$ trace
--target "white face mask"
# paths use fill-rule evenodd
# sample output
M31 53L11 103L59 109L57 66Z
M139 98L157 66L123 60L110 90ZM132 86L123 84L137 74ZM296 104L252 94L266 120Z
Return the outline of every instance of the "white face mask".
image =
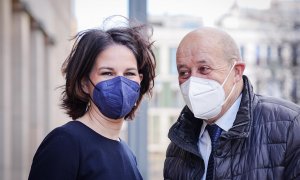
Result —
M228 99L235 88L235 83L226 99L225 98L225 93L223 87L229 76L235 64L234 64L231 69L221 86L216 80L207 79L196 77L191 76L189 79L180 86L183 97L189 109L193 112L195 117L206 120L216 117L220 113L222 109L223 104L225 104Z

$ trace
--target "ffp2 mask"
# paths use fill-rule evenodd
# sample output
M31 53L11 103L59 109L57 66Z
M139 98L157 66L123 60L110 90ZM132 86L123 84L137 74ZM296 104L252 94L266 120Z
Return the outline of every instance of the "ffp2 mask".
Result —
M221 84L214 80L196 77L192 76L185 82L180 86L181 90L184 100L189 108L193 113L196 118L207 120L215 117L221 112L223 104L227 101L233 91L235 87L235 83L226 99L225 98L225 93L223 87L229 76L232 70L236 63L234 63L221 86Z
M126 78L122 76L118 76L108 80L102 81L94 85L93 96L93 101L98 108L101 113L107 117L113 119L118 119L126 116L132 109L139 97L140 91L140 85L136 82Z

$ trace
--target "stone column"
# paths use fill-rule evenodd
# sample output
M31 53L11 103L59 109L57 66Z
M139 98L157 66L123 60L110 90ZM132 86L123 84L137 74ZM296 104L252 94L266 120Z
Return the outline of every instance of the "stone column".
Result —
M11 131L11 114L12 110L11 103L11 77L12 71L10 51L11 51L11 40L10 42L11 34L11 0L0 0L0 25L1 23L0 32L0 82L1 86L0 91L0 147L0 179L11 179L11 136L10 137Z
M45 104L47 103L45 100L45 83L47 83L45 80L45 68L46 70L45 63L46 60L45 55L45 37L41 28L41 24L35 21L32 23L31 40L31 44L30 73L30 102L32 102L30 108L30 118L29 122L30 126L29 139L30 143L29 156L32 158L38 146L43 139L45 135L44 131L45 127L44 123L45 119Z
M141 103L135 119L134 121L128 123L128 143L129 145L132 149L136 156L139 169L142 175L145 180L149 179L148 174L148 144L147 137L148 127L147 123L148 117L148 103L145 99ZM129 18L139 20L140 22L147 23L147 0L129 0Z
M28 149L29 140L28 142L29 124L29 117L30 107L33 102L30 102L29 95L30 90L29 83L30 65L29 61L30 57L30 17L27 13L25 4L15 2L13 5L12 28L12 50L11 48L12 57L11 61L12 65L12 90L11 88L12 96L12 132L11 130L12 144L11 150L12 156L12 172L11 179L14 180L26 179L28 175L28 168L30 167L28 159Z

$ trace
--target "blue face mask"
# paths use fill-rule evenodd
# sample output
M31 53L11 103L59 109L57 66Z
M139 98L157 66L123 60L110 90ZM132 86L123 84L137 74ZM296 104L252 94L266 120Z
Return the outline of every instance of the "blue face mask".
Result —
M128 79L122 76L119 76L114 78L107 80L99 82L96 86L92 83L95 87L93 91L93 101L98 108L101 113L107 117L113 119L117 119L125 117L132 109L139 97L140 93L140 85L136 82Z

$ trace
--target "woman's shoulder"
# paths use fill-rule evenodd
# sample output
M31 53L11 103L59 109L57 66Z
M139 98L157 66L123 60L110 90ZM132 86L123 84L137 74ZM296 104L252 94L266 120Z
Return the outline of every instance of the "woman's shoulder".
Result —
M46 136L44 140L46 140L50 138L69 138L71 139L78 134L78 129L79 129L78 125L76 125L75 121L70 121L61 126L57 127L50 131L48 135Z
M45 137L40 146L42 149L47 146L59 146L59 148L74 148L74 146L77 146L76 137L77 136L75 124L71 121L67 123L54 129Z
M80 154L78 142L75 137L72 129L69 123L64 125L56 128L49 133L44 139L38 148L34 156L31 168L29 179L43 179L47 177L46 179L74 179L76 176L76 170L78 166L79 158L79 152Z
M78 156L80 151L81 146L83 146L82 142L86 141L88 135L88 131L86 127L81 123L77 121L70 121L61 126L57 127L50 132L43 140L37 150L36 155L37 156L44 154L45 155L52 155L58 157L62 156L64 157L68 155Z
M70 135L75 135L81 133L83 130L84 132L85 127L83 126L86 126L82 123L76 120L71 120L73 121L70 121L61 126L58 127L53 130L55 131L67 133Z

